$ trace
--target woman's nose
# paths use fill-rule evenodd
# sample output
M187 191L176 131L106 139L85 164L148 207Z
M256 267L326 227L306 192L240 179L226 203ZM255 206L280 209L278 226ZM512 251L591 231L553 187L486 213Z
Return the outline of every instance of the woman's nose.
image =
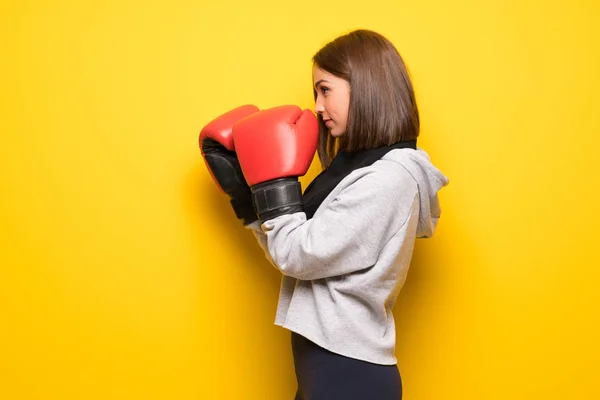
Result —
M321 114L324 110L324 107L322 102L319 95L319 97L317 97L315 104L315 111L317 114Z

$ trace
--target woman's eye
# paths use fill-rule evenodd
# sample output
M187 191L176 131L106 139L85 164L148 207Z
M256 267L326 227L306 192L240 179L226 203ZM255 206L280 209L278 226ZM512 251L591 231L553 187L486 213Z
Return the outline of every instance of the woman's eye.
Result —
M321 86L321 91L324 95L325 94L329 91L329 88Z

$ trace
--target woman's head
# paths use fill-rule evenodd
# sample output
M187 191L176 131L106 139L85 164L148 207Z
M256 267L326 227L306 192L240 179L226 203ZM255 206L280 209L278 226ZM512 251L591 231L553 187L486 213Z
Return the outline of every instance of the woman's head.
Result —
M399 53L392 43L380 34L367 30L356 30L340 37L329 43L316 53L313 58L313 88L320 129L318 152L322 165L327 167L338 150L355 151L392 144L396 142L416 139L419 134L419 115L412 85L405 65Z

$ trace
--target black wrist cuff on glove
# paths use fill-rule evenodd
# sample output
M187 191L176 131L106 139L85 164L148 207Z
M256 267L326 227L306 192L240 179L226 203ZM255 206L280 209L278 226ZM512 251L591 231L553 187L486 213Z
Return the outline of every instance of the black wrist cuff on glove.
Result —
M230 202L236 217L239 219L241 219L244 225L249 225L258 219L254 210L252 203L252 198L248 195L248 201L238 201L235 197L231 198Z
M303 211L304 207L302 197L301 185L296 178L283 178L256 185L252 187L252 197L256 213L262 223L281 215L294 213Z

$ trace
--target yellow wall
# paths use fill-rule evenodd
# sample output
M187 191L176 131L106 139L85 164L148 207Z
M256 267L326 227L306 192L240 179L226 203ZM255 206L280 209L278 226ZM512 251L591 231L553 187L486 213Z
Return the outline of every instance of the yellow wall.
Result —
M398 354L406 395L409 400L591 399L600 397L597 374L600 351L598 218L599 50L599 3L591 0L551 1L308 1L286 4L279 1L100 1L11 1L0 5L0 125L0 399L292 399L295 387L288 332L273 326L279 279L248 232L243 230L202 164L197 144L199 128L216 115L244 102L264 108L290 102L312 108L310 57L321 45L352 28L376 29L394 41L412 70L423 122L421 144L452 181L441 193L443 215L436 238L418 243L412 269L397 306ZM318 173L316 158L303 185Z

